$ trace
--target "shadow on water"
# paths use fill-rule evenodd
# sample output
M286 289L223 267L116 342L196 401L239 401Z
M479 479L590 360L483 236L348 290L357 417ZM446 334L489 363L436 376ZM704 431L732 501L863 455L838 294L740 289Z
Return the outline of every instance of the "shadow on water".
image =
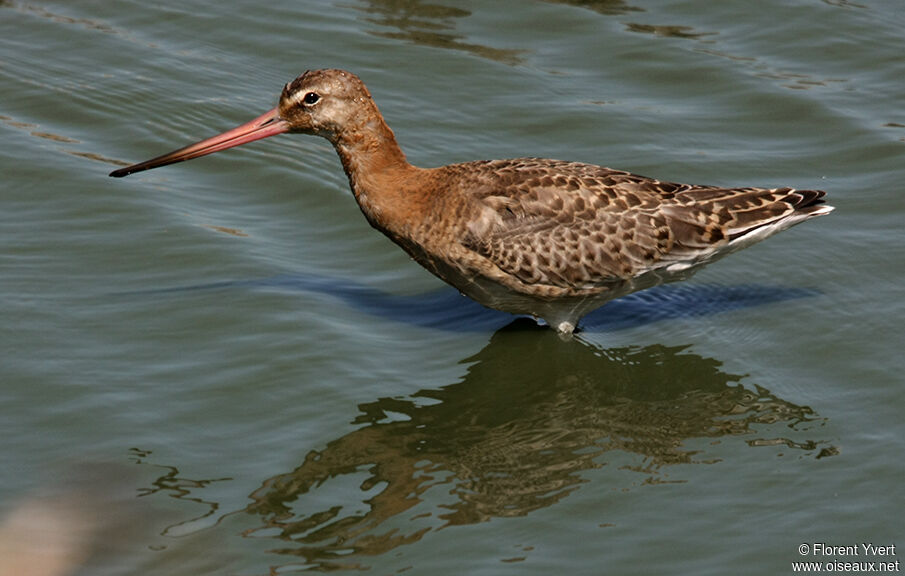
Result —
M363 312L400 323L449 331L480 332L498 329L513 322L517 317L507 313L489 309L460 294L450 286L416 295L399 295L385 292L350 280L309 274L289 274L260 279L231 281L135 292L128 295L152 296L233 289L270 289L307 292L330 295ZM818 296L820 292L814 289L757 284L730 286L710 284L679 283L658 286L617 299L585 316L579 326L584 332L603 332L636 327L662 320L699 317L795 299Z
M250 496L252 503L240 513L257 519L243 535L281 541L275 552L314 569L367 568L367 559L419 540L427 532L449 526L474 524L495 518L521 516L554 505L594 478L588 472L612 464L618 477L616 491L652 483L682 482L680 465L719 463L688 444L697 439L708 439L708 446L725 437L738 437L738 450L767 445L818 458L835 453L835 448L811 437L823 422L809 407L791 404L759 386L742 386L739 376L722 372L718 361L689 352L686 346L655 346L600 349L574 341L563 341L550 331L522 330L514 326L496 332L487 346L477 354L462 361L470 367L461 381L439 389L422 390L408 398L382 398L360 406L359 428L308 454L295 470L268 478Z

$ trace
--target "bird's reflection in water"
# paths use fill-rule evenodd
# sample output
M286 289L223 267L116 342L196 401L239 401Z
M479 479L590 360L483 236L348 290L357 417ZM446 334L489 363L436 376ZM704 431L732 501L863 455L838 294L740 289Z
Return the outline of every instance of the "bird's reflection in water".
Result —
M315 569L364 568L368 558L420 539L426 532L445 526L482 522L495 517L521 516L556 503L593 478L587 473L614 459L633 459L625 487L664 479L666 467L676 464L702 462L686 441L736 436L739 449L750 450L749 445L780 443L814 456L823 442L807 437L818 420L810 408L784 401L763 388L740 384L740 377L720 371L720 362L691 353L686 346L656 346L600 349L575 341L561 341L552 331L535 329L518 322L496 333L482 351L464 361L470 366L462 381L439 389L421 391L407 399L385 398L361 406L360 428L308 454L296 470L269 478L253 494L246 512L260 519L245 535L283 541L277 552ZM777 423L782 430L779 438L764 438L777 432Z
M269 478L250 495L251 505L228 516L246 518L245 536L282 542L274 551L290 559L284 563L319 570L366 568L369 559L420 539L425 533L445 526L477 523L496 517L521 516L555 504L594 478L593 470L615 463L626 476L624 487L682 479L675 465L713 463L714 457L697 452L702 440L734 439L722 452L773 445L817 458L834 454L836 449L812 435L822 421L809 408L782 400L766 389L720 369L720 361L693 353L687 344L598 348L580 336L568 341L526 319L484 308L447 288L420 295L394 295L353 281L307 274L294 274L138 292L142 298L239 289L259 289L327 294L360 311L401 324L448 332L496 332L483 350L462 362L470 367L461 381L438 389L425 389L407 398L384 398L361 406L356 430L308 454L295 470ZM585 335L614 332L671 320L708 317L730 311L819 296L815 290L756 284L729 286L686 283L660 286L616 300L586 317L581 325ZM198 518L175 525L166 533L188 533Z

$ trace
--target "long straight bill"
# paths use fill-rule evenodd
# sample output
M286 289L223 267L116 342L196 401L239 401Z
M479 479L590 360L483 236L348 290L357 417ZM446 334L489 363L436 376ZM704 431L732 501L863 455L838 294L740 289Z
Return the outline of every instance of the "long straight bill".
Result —
M289 124L279 116L279 108L275 108L254 119L231 130L152 159L113 171L109 175L113 177L122 177L138 172L200 157L216 152L289 131Z

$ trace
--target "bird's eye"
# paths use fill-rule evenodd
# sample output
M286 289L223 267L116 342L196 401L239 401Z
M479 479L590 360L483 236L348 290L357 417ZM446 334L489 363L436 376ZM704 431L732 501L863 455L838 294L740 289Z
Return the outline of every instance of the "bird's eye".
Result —
M303 99L304 103L308 105L313 105L319 101L320 97L317 93L312 92L308 92Z

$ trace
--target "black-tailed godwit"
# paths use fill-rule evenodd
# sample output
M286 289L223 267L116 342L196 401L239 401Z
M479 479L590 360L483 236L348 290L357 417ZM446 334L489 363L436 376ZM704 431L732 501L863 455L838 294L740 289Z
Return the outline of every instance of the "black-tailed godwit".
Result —
M824 191L786 188L732 188L671 183L590 164L534 158L469 162L425 169L410 165L361 79L345 70L310 70L284 86L278 107L249 122L224 133L159 157L111 172L114 178L198 157L288 131L326 137L338 152L355 198L369 223L394 241L424 267L482 305L508 312L538 318L565 335L573 332L581 317L614 298L668 281L686 278L697 268L809 218L829 213L833 208L823 203Z

